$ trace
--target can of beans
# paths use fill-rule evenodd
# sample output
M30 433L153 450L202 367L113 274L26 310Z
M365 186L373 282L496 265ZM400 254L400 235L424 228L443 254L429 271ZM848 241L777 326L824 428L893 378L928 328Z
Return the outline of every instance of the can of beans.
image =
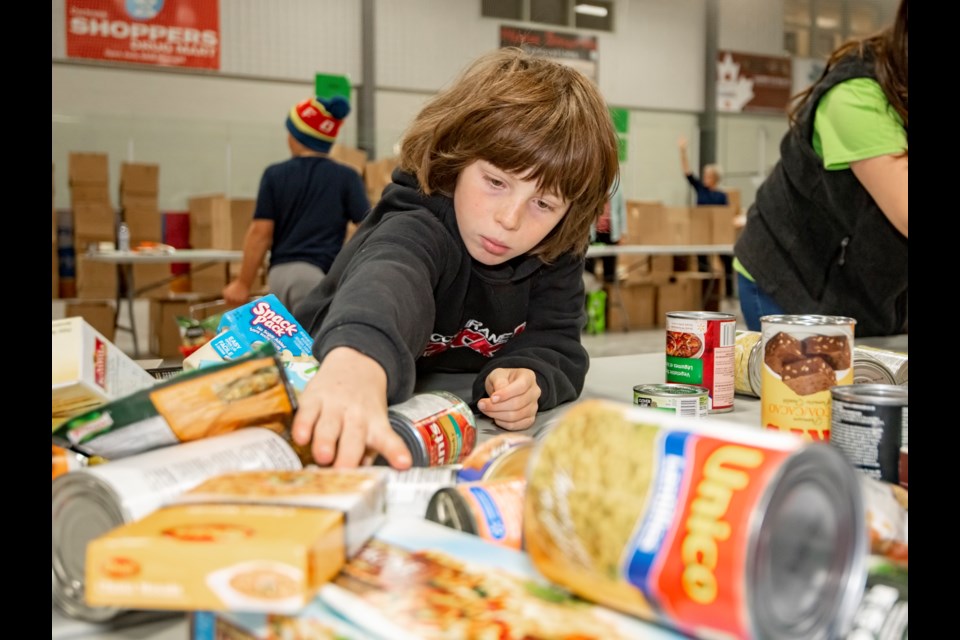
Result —
M735 356L736 318L733 314L701 311L667 312L666 317L666 382L698 385L706 387L709 393L709 413L715 413L733 411L735 380Z
M908 387L892 384L856 384L834 387L832 391L832 417L830 443L837 447L855 468L873 478L894 484L899 484L899 465L901 448L904 444L908 418Z
M761 331L738 331L736 332L735 347L735 393L755 397L760 397L762 356Z
M452 487L442 489L435 493L427 507L426 519L462 531L473 534L499 545L519 550L523 548L523 505L527 479L520 477L494 480L462 483Z
M539 440L529 463L524 518L524 542L532 562L545 577L587 599L677 629L695 637L800 639L844 637L863 593L867 544L866 513L858 475L835 448L785 433L726 423L720 418L697 421L594 398L574 404Z
M473 450L477 438L476 420L472 411L464 401L455 395L446 391L439 390L416 394L406 401L389 407L388 415L391 426L403 440L412 455L412 466L426 467L458 463Z
M709 390L704 386L673 383L655 383L638 385L633 388L633 404L643 407L661 410L679 415L697 418L705 417L708 413L709 397Z
M464 458L457 479L462 482L467 482L524 476L526 464L534 443L533 437L518 433L504 433L493 437L478 445L469 455Z
M761 423L767 428L793 432L811 440L829 440L831 421L831 388L838 385L850 385L853 381L853 347L855 319L849 317L816 315L770 315L760 317L763 349L763 365L761 375Z

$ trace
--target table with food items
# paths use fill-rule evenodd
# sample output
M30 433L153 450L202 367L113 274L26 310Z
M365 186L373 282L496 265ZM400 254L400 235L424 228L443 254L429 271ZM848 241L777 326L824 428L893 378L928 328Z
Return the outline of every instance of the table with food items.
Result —
M823 316L769 316L759 332L737 330L728 313L668 313L663 353L592 358L581 399L540 414L534 426L523 432L503 431L469 405L472 376L436 373L419 379L413 397L388 409L391 425L410 447L415 467L402 472L377 464L351 469L320 468L288 434L298 395L316 367L305 332L289 331L291 317L274 296L266 296L223 315L216 337L185 360L182 374L158 380L106 343L96 375L69 367L103 339L79 318L54 320L52 539L53 638L151 639L422 638L906 638L907 627L907 337L855 341L851 319Z

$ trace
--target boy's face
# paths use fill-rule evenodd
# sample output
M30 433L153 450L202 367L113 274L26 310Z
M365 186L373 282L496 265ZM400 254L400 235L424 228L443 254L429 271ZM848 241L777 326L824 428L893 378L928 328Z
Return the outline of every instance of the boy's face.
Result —
M488 266L498 265L531 250L558 224L569 209L569 203L556 194L544 193L539 189L535 180L526 180L520 175L506 172L483 160L477 160L466 167L458 176L453 197L457 221L462 239L472 258Z

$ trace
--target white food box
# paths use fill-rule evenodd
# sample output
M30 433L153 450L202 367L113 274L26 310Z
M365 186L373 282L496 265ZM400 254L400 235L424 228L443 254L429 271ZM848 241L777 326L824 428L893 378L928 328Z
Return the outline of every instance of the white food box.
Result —
M146 370L90 325L81 316L52 320L52 407L53 427L75 414L154 385L156 381Z

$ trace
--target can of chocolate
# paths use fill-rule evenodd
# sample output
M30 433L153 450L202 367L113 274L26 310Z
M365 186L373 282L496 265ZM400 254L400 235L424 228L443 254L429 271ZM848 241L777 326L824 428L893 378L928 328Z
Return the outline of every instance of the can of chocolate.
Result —
M476 535L492 543L518 550L523 549L523 505L527 479L521 477L463 483L439 490L432 498L427 508L425 519L462 531Z
M112 529L141 518L158 509L172 498L217 475L235 471L302 468L301 459L284 438L269 428L248 427L220 435L152 450L103 464L81 468L59 476L52 481L52 556L54 605L67 616L90 622L106 622L124 612L121 608L92 606L85 602L85 575L86 547L89 542Z
M473 450L477 438L476 419L472 411L464 401L455 395L446 391L439 390L416 394L406 401L389 407L388 415L392 428L403 440L412 455L412 466L437 466L458 463Z
M656 383L639 385L633 387L633 405L660 410L679 415L697 418L705 417L708 413L709 407L709 390L704 386L673 383Z
M702 311L668 312L666 316L666 382L697 385L707 387L709 394L708 413L728 412L733 410L735 382L735 356L736 318L733 314Z
M849 317L818 315L768 315L760 318L762 335L763 363L761 375L761 422L764 427L796 433L809 440L829 440L831 421L831 387L853 384L854 319Z
M908 420L908 387L892 384L856 384L834 387L832 391L832 417L830 443L841 451L852 466L871 477L893 484L899 484L899 462Z
M860 347L854 348L853 358L854 376L852 384L896 384L896 379L894 373L882 362Z
M876 360L884 364L887 369L891 372L893 379L893 384L907 385L908 381L908 355L905 353L877 348L876 347L858 346L856 350L870 355Z
M744 331L738 330L736 334L735 349L735 393L753 397L760 397L761 378L760 373L762 364L761 331Z
M587 599L701 638L778 639L841 638L849 627L864 589L867 545L866 510L859 476L834 447L790 434L724 422L722 417L699 421L593 398L573 405L539 440L529 463L524 518L524 543L533 564L547 579Z
M472 452L463 459L458 475L458 481L467 482L517 477L524 477L526 464L534 443L533 436L517 433L504 433L495 436L476 446Z

